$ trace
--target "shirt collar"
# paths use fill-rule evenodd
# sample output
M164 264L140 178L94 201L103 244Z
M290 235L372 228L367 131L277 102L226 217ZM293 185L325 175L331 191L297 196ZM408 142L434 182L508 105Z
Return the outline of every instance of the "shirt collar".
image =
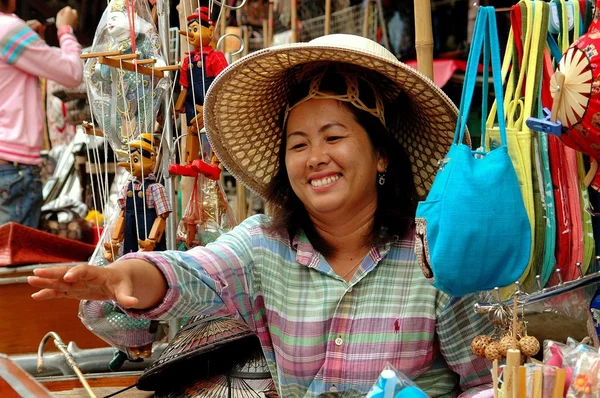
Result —
M208 55L212 53L215 50L210 46L204 46L201 52L199 49L195 49L187 53L186 54L194 56L202 54L204 55Z
M138 183L142 183L143 181L149 180L155 181L156 179L155 175L154 173L150 173L144 177L144 180L142 181L140 181L137 177L133 176L130 177L130 180Z
M314 248L303 230L299 230L292 240L292 248L296 250L296 261L299 263L311 268L317 268L320 261L320 254ZM375 263L377 263L387 255L393 244L396 244L400 239L395 235L391 242L388 242L382 245L372 247L369 253Z

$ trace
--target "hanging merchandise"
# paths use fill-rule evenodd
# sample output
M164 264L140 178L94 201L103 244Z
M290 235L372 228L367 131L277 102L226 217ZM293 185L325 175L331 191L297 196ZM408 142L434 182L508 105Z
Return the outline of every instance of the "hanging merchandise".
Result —
M157 182L154 172L158 155L155 148L153 134L140 134L139 139L129 142L129 161L116 164L130 171L131 177L127 184L123 186L119 194L118 203L121 211L114 225L109 241L104 244L104 255L106 260L110 262L115 261L119 254L127 254L132 252L166 250L166 239L164 233L167 218L172 211L171 203L163 185Z
M584 51L594 51L589 47L578 48L578 44L585 36L578 40L582 22L580 17L581 13L578 2L568 3L556 0L554 4L560 19L560 33L559 40L560 48L566 51L550 81L545 80L554 98L552 115L546 110L546 119L529 119L527 124L541 131L558 135L568 147L563 147L554 136L548 137L551 166L554 182L557 216L558 220L557 227L557 268L561 268L562 276L567 280L575 279L580 274L576 264L581 264L584 272L588 269L593 257L595 244L592 233L591 216L584 210L590 207L584 168L584 159L575 150L586 152L579 144L583 136L590 136L590 130L577 121L585 114L592 89L592 69ZM555 49L559 47L554 41L553 36L548 36L549 43L555 57L563 55ZM574 45L568 49L571 25L573 30ZM569 9L573 9L572 23L568 20ZM550 283L559 283L558 275ZM545 62L548 69L549 58L545 57ZM546 103L550 101L547 96L543 99ZM561 130L569 133L561 135Z
M84 77L88 90L89 101L95 123L95 128L101 131L115 151L127 151L127 143L142 133L153 132L157 114L160 108L169 83L163 72L154 68L164 66L166 62L161 50L161 44L146 1L124 0L111 0L98 25L90 54L84 54L83 58L88 58L84 66Z
M114 302L104 301L96 301L82 300L79 307L79 316L82 322L89 330L116 349L113 360L108 364L111 371L119 370L127 359L133 361L151 357L154 343L166 336L158 321L128 317Z
M219 236L233 228L237 224L222 187L219 179L221 172L216 156L212 155L213 164L208 164L199 159L193 161L192 166L198 174L194 181L191 197L177 229L178 250L186 250L196 246L204 246L216 240Z
M532 151L534 135L523 123L533 112L541 77L541 60L538 56L545 46L546 28L548 24L548 8L542 3L527 0L521 2L512 8L511 17L511 30L502 69L503 81L507 79L505 94L505 108L507 120L507 133L509 153L517 174L532 230L532 252L527 270L519 277L526 289L530 290L533 286L538 269L531 270L544 262L545 224L535 223L539 216L535 212L536 205L534 193L535 152ZM487 137L486 146L493 149L499 146L499 131L493 124L496 114L496 107L493 106L487 121ZM513 285L501 292L506 299L514 290ZM539 226L540 236L535 235ZM541 210L541 202L536 206ZM525 94L522 98L523 86ZM542 200L538 194L538 201Z
M477 18L473 42L469 56L458 121L453 143L445 158L439 161L440 166L431 190L425 201L419 202L416 214L417 243L415 248L419 262L427 278L439 289L451 295L458 296L511 284L521 276L528 265L531 249L531 228L514 167L508 154L501 79L498 36L494 10L490 7L480 7ZM483 95L483 109L487 114L488 76L488 66L491 57L495 92L498 103L499 123L501 146L490 151L483 148L473 151L468 145L462 144L476 80L478 63L483 48L484 52ZM485 143L485 128L482 139Z
M187 39L192 49L183 60L179 82L182 87L181 92L175 104L175 113L185 113L187 130L185 152L182 156L184 164L171 164L168 171L173 174L195 177L199 174L191 164L198 157L200 140L199 133L204 127L203 114L203 108L205 96L210 86L219 73L227 67L227 62L224 55L221 51L215 51L211 45L214 35L214 23L207 7L200 7L187 17L187 31L180 31Z
M552 133L558 135L564 144L595 159L600 158L600 77L600 70L596 66L599 59L598 46L600 42L600 33L598 22L600 15L597 11L587 34L583 35L568 48L562 57L550 84L554 98L560 90L556 117L562 124L562 131L549 131ZM598 176L591 185L595 189L599 190ZM595 5L598 10L599 1Z

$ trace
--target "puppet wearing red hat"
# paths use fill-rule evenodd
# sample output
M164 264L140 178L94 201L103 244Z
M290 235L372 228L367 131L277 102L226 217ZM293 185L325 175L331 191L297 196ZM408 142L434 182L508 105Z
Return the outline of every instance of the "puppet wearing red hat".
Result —
M188 134L186 141L185 165L171 165L169 171L173 174L193 176L197 175L197 171L191 166L192 161L198 157L199 145L197 134L204 127L202 112L205 95L212 82L221 71L227 67L227 62L223 53L219 51L215 51L211 45L214 34L214 23L211 18L209 9L205 7L200 7L187 17L188 25L187 31L180 31L181 34L187 37L190 45L195 48L183 59L180 81L182 89L176 104L176 112L180 113L185 111L188 128Z

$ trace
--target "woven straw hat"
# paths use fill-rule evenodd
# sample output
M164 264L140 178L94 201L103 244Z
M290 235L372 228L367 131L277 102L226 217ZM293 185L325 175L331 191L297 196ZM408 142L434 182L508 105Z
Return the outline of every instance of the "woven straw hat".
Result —
M297 43L271 47L251 54L230 65L213 82L207 94L204 106L204 119L209 142L220 160L233 176L258 195L265 197L266 187L278 169L278 156L282 132L280 117L287 104L289 94L305 64L317 62L335 62L362 67L383 75L378 87L384 98L391 99L403 91L408 98L411 106L387 110L386 120L397 117L402 122L386 127L406 150L409 156L418 193L424 195L430 188L438 168L437 162L444 157L452 142L457 116L457 108L438 86L422 74L397 60L395 56L386 49L373 41L357 36L342 34L334 34L315 39L308 43ZM470 145L470 137L465 133L465 142ZM389 115L396 112L402 115Z

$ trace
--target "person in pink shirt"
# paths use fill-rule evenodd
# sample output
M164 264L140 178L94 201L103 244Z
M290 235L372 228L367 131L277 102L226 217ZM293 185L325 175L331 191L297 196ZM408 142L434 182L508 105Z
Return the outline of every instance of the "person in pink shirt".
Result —
M11 221L37 228L42 204L42 186L39 166L42 161L40 153L43 143L43 113L39 78L46 78L68 87L74 87L81 83L84 65L80 59L81 47L73 33L73 28L77 26L78 18L77 12L69 7L60 10L56 18L60 48L48 46L35 30L41 31L42 26L38 23L27 23L13 14L16 8L16 0L0 0L0 225Z

